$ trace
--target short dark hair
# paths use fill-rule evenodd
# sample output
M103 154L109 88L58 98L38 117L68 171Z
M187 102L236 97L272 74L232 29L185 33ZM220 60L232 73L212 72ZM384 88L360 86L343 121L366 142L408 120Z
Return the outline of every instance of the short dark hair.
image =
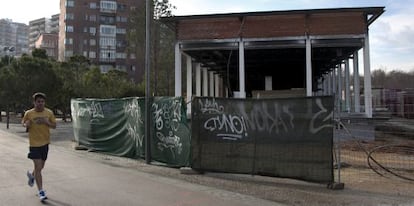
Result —
M37 93L34 93L32 97L33 97L33 100L37 100L35 99L40 98L46 99L46 95L44 93L40 92L35 92Z

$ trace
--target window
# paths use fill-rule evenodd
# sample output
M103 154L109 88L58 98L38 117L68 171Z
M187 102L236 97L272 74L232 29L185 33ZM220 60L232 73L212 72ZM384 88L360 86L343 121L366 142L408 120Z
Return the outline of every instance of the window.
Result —
M111 36L115 37L116 35L116 26L106 25L101 25L100 28L100 35L105 36Z
M96 9L97 7L97 6L96 2L92 2L89 4L89 8L92 9Z
M85 38L83 41L83 45L87 45L88 42Z
M96 22L97 18L96 19L96 15L90 15L89 17L89 21Z
M127 71L127 67L124 65L116 65L116 68L117 70L126 72Z
M86 33L88 32L88 27L83 27L83 32Z
M74 31L73 26L69 25L67 25L66 28L66 32L73 32Z
M67 0L66 3L66 7L74 7L74 0Z
M116 55L115 50L101 50L100 53L100 60L102 61L111 62L115 61Z
M117 28L116 32L118 33L116 34L126 34L126 29L124 28Z
M103 73L107 73L109 71L113 69L112 65L100 65L99 68L100 66L100 71Z
M94 39L90 39L89 43L90 43L91 46L95 46L96 44L96 40Z
M73 38L67 38L64 40L64 44L68 45L72 45L73 43Z
M117 47L124 47L128 44L127 43L125 40L117 40Z
M125 11L127 7L127 5L123 4L118 4L117 7L118 10L121 11Z
M97 34L96 33L96 28L94 27L89 27L89 33L93 35Z
M126 59L127 54L126 53L118 52L116 54L116 58L121 59Z
M100 40L100 47L115 47L116 43L116 39L111 37L101 37Z
M100 6L101 12L115 12L117 8L117 5L115 1L100 1Z
M92 51L90 51L89 54L89 58L94 58L92 59L96 58L96 52Z
M69 50L65 50L65 57L69 57L73 56L73 51Z
M113 24L115 21L115 17L106 16L102 16L101 14L100 18L100 22L103 24Z
M127 22L127 17L119 16L116 17L117 22L125 22L123 23Z
M74 14L72 13L66 13L65 15L65 19L68 20L73 20L74 18Z
M87 51L83 51L83 56L86 57L87 57L88 53Z

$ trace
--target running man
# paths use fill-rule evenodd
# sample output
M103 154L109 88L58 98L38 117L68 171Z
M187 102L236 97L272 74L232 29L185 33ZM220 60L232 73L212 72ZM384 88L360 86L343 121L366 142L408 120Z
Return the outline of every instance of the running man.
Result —
M46 194L43 188L42 171L44 167L48 154L49 145L50 141L50 128L56 128L56 120L52 110L45 108L46 94L38 92L31 97L33 98L34 108L31 109L25 112L22 121L23 126L28 130L29 136L29 149L28 158L32 160L34 164L34 170L31 172L27 170L28 184L32 187L35 181L38 189L38 195L40 200L43 201L47 198Z

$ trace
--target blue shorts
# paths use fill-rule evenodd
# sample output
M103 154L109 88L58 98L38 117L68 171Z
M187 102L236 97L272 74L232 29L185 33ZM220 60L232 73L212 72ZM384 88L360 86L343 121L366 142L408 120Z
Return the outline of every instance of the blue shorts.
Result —
M46 145L38 147L29 147L29 151L28 156L29 159L41 159L45 161L47 159L49 147L47 146L50 144L46 144Z

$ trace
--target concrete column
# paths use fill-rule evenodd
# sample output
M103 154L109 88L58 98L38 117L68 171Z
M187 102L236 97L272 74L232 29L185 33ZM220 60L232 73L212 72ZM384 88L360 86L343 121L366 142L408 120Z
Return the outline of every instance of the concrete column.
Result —
M242 39L240 39L239 42L239 86L240 98L246 98L245 83L245 62L244 47L244 43Z
M349 63L349 59L346 59L345 62L345 107L347 112L349 113L350 111L350 102L351 98L350 91L350 80Z
M332 94L334 97L334 103L336 111L340 111L337 109L336 108L338 103L337 99L339 99L337 91L337 69L336 67L332 69Z
M338 111L341 112L342 112L342 94L343 88L342 71L342 63L338 65L337 75L338 81L337 80L338 86L338 91L337 93L338 97Z
M214 93L215 91L214 85L215 87L214 78L214 72L210 71L208 72L209 74L209 95L210 97L214 97L215 95Z
M181 55L180 45L181 44L177 43L175 45L175 96L182 96L182 81L181 72L182 68L181 59L182 53Z
M324 96L324 88L325 84L324 83L324 79L322 75L320 78L319 76L319 83L318 90L319 88L318 94L322 96L323 94Z
M365 113L368 118L372 118L373 114L372 113L372 97L371 78L370 58L369 38L368 31L367 32L365 36L364 47L363 52L364 50L364 88L365 106L364 104L365 109Z
M200 63L197 63L196 66L196 92L196 96L200 96L199 97L202 95L201 84L202 84L201 77L201 67Z
M353 66L354 82L353 86L354 98L354 111L357 113L361 112L360 111L360 87L359 68L359 60L358 51L355 51L353 55Z
M220 96L220 92L218 91L220 91L220 87L219 84L220 86L220 81L219 74L214 74L214 84L215 82L214 89L214 93L215 95L213 96L218 97Z
M328 95L332 95L333 94L332 89L332 71L329 71L327 75L328 84L328 88L327 92L328 90Z
M272 76L265 76L265 90L268 91L273 90Z
M317 96L323 95L323 80L320 76L317 80L317 89L316 87L317 91L315 93L314 91L314 96L319 95Z
M203 87L202 96L206 96L210 95L208 93L208 72L207 68L202 68L203 76Z
M226 81L224 80L223 76L220 76L220 86L219 84L220 88L220 93L219 93L220 95L218 96L223 97L227 97L226 94L227 94L226 91L227 89L224 82Z
M306 41L306 92L307 96L312 96L312 67L311 50L311 41L309 37L310 36L307 36Z
M187 104L187 114L192 114L191 113L192 88L192 61L191 57L186 55L186 74L187 74L186 78L187 82L186 95L186 102L191 102ZM192 115L188 115L190 116Z
M325 88L326 86L326 82L325 75L323 75L319 78L321 78L321 86L320 95L326 95L325 92L326 92Z

